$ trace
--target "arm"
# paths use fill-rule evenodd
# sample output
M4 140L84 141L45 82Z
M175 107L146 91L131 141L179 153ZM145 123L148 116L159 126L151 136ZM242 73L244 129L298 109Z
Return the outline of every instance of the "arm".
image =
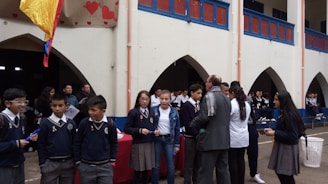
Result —
M137 121L135 113L137 111L131 110L128 114L125 125L124 132L127 134L134 135L141 134L141 128L137 127L135 127L135 122Z
M175 133L173 134L175 134L174 141L174 147L178 147L179 149L180 145L180 120L178 112L175 110L176 111L176 115L175 120L176 118L175 122L176 121L174 129Z
M206 98L204 98L201 104L201 107L199 115L197 116L191 121L190 126L191 127L195 127L193 128L199 129L205 127L210 119L210 116L209 118L208 113Z
M47 137L48 132L47 127L47 123L46 119L42 119L40 123L40 132L39 130L37 145L38 143L38 149L39 165L41 166L45 163L46 159L46 155Z
M86 122L89 120L85 119L84 120L80 122L77 133L75 135L74 139L73 152L74 158L74 162L78 163L81 159L81 148L84 135L83 135L85 131Z
M112 122L110 126L111 127L110 130L109 138L110 144L110 162L115 162L116 160L117 152L118 148L118 144L117 135L116 126L115 122Z

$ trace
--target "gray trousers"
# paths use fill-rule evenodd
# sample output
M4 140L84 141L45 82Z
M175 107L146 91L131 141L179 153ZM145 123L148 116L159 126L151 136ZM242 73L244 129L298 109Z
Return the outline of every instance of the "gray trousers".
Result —
M213 182L213 172L214 168L216 168L217 180L217 184L229 184L231 183L230 178L230 174L228 164L228 148L227 150L223 150L203 151L201 153L201 166L199 172L197 183L200 184L209 184Z
M80 184L113 184L113 168L111 164L109 163L98 165L92 165L81 162L78 167L79 172L80 176Z
M74 164L73 159L64 159L66 160L59 161L47 160L44 165L41 169L41 184L73 184L74 182Z
M24 184L25 182L24 168L24 164L22 164L15 167L0 167L0 183L9 184Z
M201 156L199 151L197 151L196 146L196 140L193 138L183 138L185 139L184 154L185 152L184 161L184 184L186 184L197 183L197 179L200 166L200 162Z

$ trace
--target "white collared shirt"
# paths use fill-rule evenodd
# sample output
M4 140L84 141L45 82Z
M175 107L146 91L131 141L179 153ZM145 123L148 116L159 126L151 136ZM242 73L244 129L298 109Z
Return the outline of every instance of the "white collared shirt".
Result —
M98 122L98 121L91 119L91 117L89 117L89 121L92 121L98 123L104 122L108 122L107 117L104 115L101 121Z
M11 112L8 108L5 109L1 112L5 114L13 121L15 120L16 116L20 119L20 117L19 113L15 115L15 114Z
M59 122L61 120L66 123L67 123L67 118L65 114L63 114L63 116L61 118L57 117L53 112L49 118L55 122Z

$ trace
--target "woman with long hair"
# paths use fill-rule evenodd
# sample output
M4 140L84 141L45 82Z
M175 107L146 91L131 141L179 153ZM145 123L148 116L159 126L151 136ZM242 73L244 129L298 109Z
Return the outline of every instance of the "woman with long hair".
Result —
M244 159L245 151L249 144L248 120L251 112L251 108L249 104L245 100L245 95L243 90L244 89L237 85L232 85L229 90L229 97L231 100L230 126L230 137L229 162L229 167L231 182L231 184L240 184L244 183L245 173L245 161Z
M299 150L298 141L301 136L304 135L305 130L303 122L301 117L289 93L285 90L276 93L274 97L274 102L275 108L279 108L279 115L275 130L268 128L264 129L266 136L274 136L275 141L272 150L271 156L269 162L268 168L274 170L277 175L279 179L281 184L295 184L294 175L300 174L299 157Z

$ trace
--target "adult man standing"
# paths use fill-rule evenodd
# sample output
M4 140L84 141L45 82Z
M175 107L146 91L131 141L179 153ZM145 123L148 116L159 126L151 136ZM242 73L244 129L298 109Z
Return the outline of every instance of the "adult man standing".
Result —
M216 167L217 175L217 184L231 184L230 175L228 167L228 152L230 145L230 139L229 126L231 107L231 103L227 96L222 93L220 89L221 77L216 75L212 75L207 78L206 83L206 87L207 93L204 98L202 102L201 107L200 114L191 121L191 126L197 128L201 128L197 137L197 148L201 153L201 166L197 183L201 184L205 184L212 183L213 173L214 168Z

